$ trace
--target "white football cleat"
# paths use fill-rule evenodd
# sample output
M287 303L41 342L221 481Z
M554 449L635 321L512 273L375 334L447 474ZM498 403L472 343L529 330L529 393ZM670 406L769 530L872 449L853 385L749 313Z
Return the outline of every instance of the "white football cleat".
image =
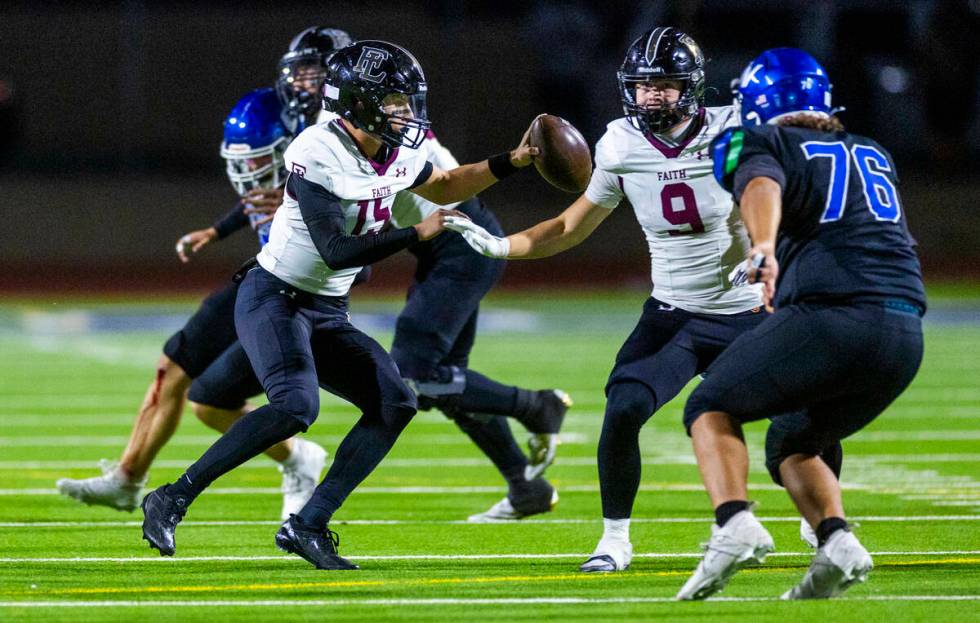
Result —
M712 525L712 537L705 545L705 554L693 574L676 595L677 600L702 600L722 590L734 574L743 567L764 562L766 555L774 550L774 544L771 536L749 509L736 514L722 528Z
M599 542L593 553L578 569L582 572L600 572L607 573L627 570L631 564L633 549L630 542L617 539L607 539L603 538Z
M800 539L804 542L811 548L816 549L818 548L818 538L813 527L809 524L805 518L801 518L800 529Z
M533 506L523 507L519 509L515 508L509 496L506 496L485 512L468 516L467 523L493 523L517 521L529 516L551 511L557 505L559 498L558 491L552 487L549 497L545 499L546 503Z
M783 594L781 598L785 600L808 599L826 599L839 595L852 585L866 580L868 574L873 567L873 562L868 552L850 531L842 529L832 534L825 544L819 548L803 579L799 584Z
M561 442L558 434L540 433L542 434L531 434L528 440L529 456L527 465L524 474L526 480L533 480L542 475L549 466L554 462L558 446Z
M278 468L282 475L282 483L283 503L281 517L283 521L288 520L291 514L297 514L305 505L310 498L319 482L321 473L324 467L327 453L322 447L311 441L295 438L293 442L292 451L288 460L289 466L280 463Z
M131 481L124 476L117 464L106 459L101 459L98 464L103 475L84 479L75 479L63 478L56 481L56 486L60 493L88 505L98 505L131 512L139 505L142 497L142 490L147 481L148 474L138 481Z

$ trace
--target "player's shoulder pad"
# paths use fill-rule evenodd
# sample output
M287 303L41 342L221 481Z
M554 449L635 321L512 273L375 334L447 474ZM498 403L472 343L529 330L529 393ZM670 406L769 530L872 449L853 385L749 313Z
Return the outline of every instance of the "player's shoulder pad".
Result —
M864 135L847 132L846 135L850 137L851 142L869 146L875 149L885 158L889 165L893 177L898 181L898 172L896 164L890 152L876 140Z
M595 162L596 168L614 172L621 172L624 156L630 147L631 131L635 131L624 116L609 123L606 131L596 144L595 149Z
M734 176L739 165L746 160L747 155L761 151L769 151L768 146L769 135L777 128L770 126L736 126L727 128L713 140L711 148L713 163L713 174L715 178L722 187L731 192L733 188Z
M288 146L285 153L286 168L289 172L332 191L334 187L332 177L342 171L337 149L341 148L336 137L326 124L317 124L302 131Z
M739 117L733 105L715 106L705 108L705 124L712 128L716 128L719 131L729 128L736 127L741 124Z
M419 149L426 159L430 161L437 167L444 170L450 170L460 166L458 161L448 148L442 145L431 131Z

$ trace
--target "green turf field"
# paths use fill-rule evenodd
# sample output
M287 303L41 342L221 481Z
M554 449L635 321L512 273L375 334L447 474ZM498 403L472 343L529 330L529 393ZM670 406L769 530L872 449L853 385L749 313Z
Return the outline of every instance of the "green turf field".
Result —
M926 361L913 386L880 419L845 443L845 504L876 564L869 581L833 603L783 603L773 600L802 576L810 557L798 537L798 520L786 495L770 483L761 462L764 422L748 429L756 510L776 539L777 551L764 566L739 573L719 600L677 604L670 600L694 567L712 518L680 419L685 394L667 406L644 431L644 482L634 515L632 538L637 555L629 572L603 576L576 572L602 532L594 454L602 417L603 385L616 351L638 315L643 293L630 295L545 298L497 297L489 308L471 365L494 377L532 387L562 386L575 398L557 463L547 473L560 489L561 502L551 515L515 524L467 525L461 520L492 505L506 492L495 472L455 427L436 412L420 413L383 464L340 510L332 527L341 534L341 553L362 565L360 572L319 572L273 546L280 503L279 476L271 461L260 457L222 479L200 498L177 531L177 557L162 559L140 539L140 515L87 507L56 495L56 478L95 476L97 459L119 457L166 333L158 327L174 319L142 318L153 330L126 323L133 314L190 312L189 305L107 305L36 302L0 307L0 620L278 620L596 620L658 618L669 620L836 621L977 620L980 581L980 324L928 324ZM189 414L150 474L153 487L173 478L205 449L215 436ZM325 396L321 416L308 435L332 451L356 415L351 407ZM391 313L399 305L393 301L356 305L354 311Z

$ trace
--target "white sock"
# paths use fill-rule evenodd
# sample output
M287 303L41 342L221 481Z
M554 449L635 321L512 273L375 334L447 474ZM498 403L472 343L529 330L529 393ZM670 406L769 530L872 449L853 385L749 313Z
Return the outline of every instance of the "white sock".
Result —
M629 542L629 528L630 518L620 519L613 519L603 518L604 527L603 540L614 540L624 542Z
M303 441L294 438L292 444L289 456L281 462L281 465L287 468L295 468L298 458L299 445Z

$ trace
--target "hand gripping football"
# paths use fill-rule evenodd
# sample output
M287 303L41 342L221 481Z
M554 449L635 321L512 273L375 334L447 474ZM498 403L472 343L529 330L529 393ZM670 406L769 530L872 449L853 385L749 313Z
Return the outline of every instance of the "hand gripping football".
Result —
M534 158L534 163L540 175L549 183L559 189L571 193L582 193L590 182L592 167L592 160L589 147L580 132L565 119L552 115L545 114L536 118L531 125L529 139L531 145L539 148L540 154Z

